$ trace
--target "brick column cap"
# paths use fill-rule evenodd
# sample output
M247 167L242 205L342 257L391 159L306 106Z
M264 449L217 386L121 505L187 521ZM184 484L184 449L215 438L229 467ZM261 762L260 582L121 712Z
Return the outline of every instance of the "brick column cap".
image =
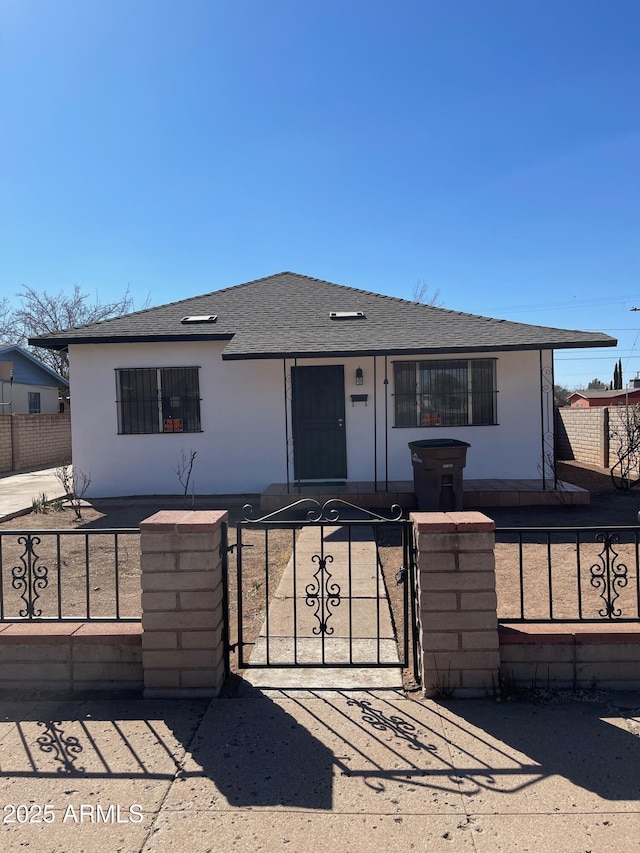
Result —
M495 521L480 512L474 511L457 511L453 512L410 512L410 518L414 525L414 529L419 533L442 533L463 532L467 533L489 531L495 530Z
M140 530L147 532L176 532L181 534L188 533L206 533L213 532L221 527L223 523L228 521L228 511L224 510L161 510L140 523Z

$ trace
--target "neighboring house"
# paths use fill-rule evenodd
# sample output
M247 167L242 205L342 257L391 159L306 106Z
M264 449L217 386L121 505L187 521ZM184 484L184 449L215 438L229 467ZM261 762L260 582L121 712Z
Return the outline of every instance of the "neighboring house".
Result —
M584 408L618 406L625 406L631 404L636 404L640 402L640 389L630 388L625 389L611 390L586 390L573 392L568 398L568 402L571 408Z
M465 476L476 478L540 478L553 453L553 349L616 345L606 334L561 330L492 319L389 297L286 272L255 281L32 340L38 346L68 350L74 389L72 424L74 465L91 477L91 496L180 492L175 470L183 453L197 452L194 469L195 489L200 494L258 492L275 482L368 481L383 486L387 480L412 480L410 441L428 438L457 438L470 443Z
M69 382L40 361L19 345L0 346L0 414L58 414L61 410L61 401L68 399Z

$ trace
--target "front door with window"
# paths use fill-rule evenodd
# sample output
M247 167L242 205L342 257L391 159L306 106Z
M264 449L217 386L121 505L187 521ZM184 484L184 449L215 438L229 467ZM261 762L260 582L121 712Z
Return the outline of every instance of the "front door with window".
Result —
M344 479L347 475L346 452L344 370L343 365L331 366L292 367L292 414L294 445L294 475L296 480Z

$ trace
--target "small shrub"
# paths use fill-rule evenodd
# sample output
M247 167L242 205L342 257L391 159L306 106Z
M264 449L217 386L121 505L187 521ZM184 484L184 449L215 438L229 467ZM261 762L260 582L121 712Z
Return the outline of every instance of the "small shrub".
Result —
M63 466L56 469L55 474L56 478L64 490L74 511L77 520L82 520L82 500L91 482L91 476L72 466Z
M49 509L47 496L44 492L39 495L33 498L32 499L32 512L38 514L46 514Z

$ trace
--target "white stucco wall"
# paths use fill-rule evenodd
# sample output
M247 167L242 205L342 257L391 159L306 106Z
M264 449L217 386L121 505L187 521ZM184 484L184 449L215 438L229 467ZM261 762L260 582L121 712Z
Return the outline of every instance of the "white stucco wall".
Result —
M193 477L196 492L203 494L254 491L266 482L285 477L284 414L281 363L268 361L246 362L221 362L222 343L204 343L92 345L70 347L70 364L73 399L72 414L73 464L93 477L90 492L94 496L138 494L178 494L181 488L174 470L182 452L197 451ZM118 435L115 370L121 368L199 366L202 432L146 435Z
M258 492L271 483L287 481L287 450L285 442L285 398L282 360L222 361L223 342L192 343L71 345L73 464L93 477L89 496L148 494L175 494L181 491L174 469L183 450L198 452L194 468L195 491L200 494ZM348 480L373 481L375 459L378 481L413 478L408 441L425 438L455 438L470 442L465 473L466 478L539 478L541 469L540 355L536 352L482 354L497 357L498 426L453 428L394 428L392 357L387 360L386 439L385 445L385 358L376 358L376 399L374 407L374 359L370 357L346 359L298 359L298 365L343 364L345 370L346 422ZM148 435L118 435L115 372L116 368L198 366L200 370L201 418L203 432ZM368 393L368 403L351 404L351 393ZM359 365L364 371L364 386L355 386L355 370ZM291 447L289 477L293 479ZM286 360L287 375L294 361Z

